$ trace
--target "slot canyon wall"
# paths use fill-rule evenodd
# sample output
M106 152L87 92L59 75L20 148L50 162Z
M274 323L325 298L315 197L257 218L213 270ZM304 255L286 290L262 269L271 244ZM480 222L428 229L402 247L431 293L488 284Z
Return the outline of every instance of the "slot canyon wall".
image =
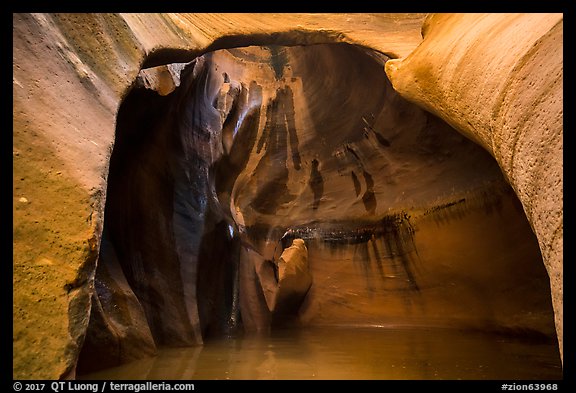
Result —
M549 293L553 299L556 334L562 351L562 52L562 15L433 15L415 14L368 15L15 14L13 18L14 300L14 378L73 378L77 370L105 367L154 353L160 345L198 345L207 336L239 331L264 331L277 324L324 325L443 325L546 336L555 334ZM305 269L313 285L296 288L290 268ZM296 307L285 298L294 287L300 293ZM271 261L284 262L277 272ZM480 144L487 152L457 132Z
M538 239L543 260L549 275L560 349L562 354L563 294L563 51L563 18L561 14L487 15L468 14L455 16L438 14L427 19L423 26L424 41L409 57L386 63L386 70L395 88L402 96L441 117L461 132L484 147L496 160L522 203L526 215ZM471 59L475 57L482 58L482 67L475 67ZM481 89L471 91L468 86L482 86Z

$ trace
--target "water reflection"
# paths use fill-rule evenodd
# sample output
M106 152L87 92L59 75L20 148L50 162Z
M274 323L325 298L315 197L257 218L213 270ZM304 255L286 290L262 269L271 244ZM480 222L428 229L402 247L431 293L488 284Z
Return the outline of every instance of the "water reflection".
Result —
M140 360L118 367L80 376L79 379L193 379L323 379L503 379L562 379L562 372L557 347L553 342L532 342L525 338L513 338L447 329L331 328L312 328L301 330L279 331L269 337L253 336L208 340L203 347L162 349L157 357Z

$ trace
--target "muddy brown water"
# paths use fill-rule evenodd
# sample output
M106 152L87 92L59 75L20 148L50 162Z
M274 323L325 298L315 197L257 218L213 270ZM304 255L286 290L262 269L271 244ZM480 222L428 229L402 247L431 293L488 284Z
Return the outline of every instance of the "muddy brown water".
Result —
M137 380L143 379L232 380L316 379L321 380L349 379L354 380L407 380L460 379L545 380L562 379L562 370L557 345L553 340L535 340L528 337L514 337L452 329L431 328L398 328L382 327L360 328L336 328L332 327L277 331L269 336L248 336L207 340L202 347L161 349L156 357L139 360L117 367L79 376L78 379Z

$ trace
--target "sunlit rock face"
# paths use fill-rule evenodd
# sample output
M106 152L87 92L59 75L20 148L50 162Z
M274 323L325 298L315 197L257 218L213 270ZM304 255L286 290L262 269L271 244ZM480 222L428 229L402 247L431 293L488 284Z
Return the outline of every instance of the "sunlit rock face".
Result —
M429 16L422 27L424 42L408 57L388 62L386 70L395 88L402 96L441 117L481 145L494 156L522 204L525 213L538 239L544 263L549 275L557 334L561 353L563 330L563 90L563 13L551 14L438 14Z
M218 63L228 63L228 83L220 68L213 72L214 83L194 100L184 97L195 77L176 77L182 63L218 49L256 45L309 45L344 42L389 55L386 72L398 94L446 120L459 132L481 144L494 157L520 201L538 240L551 283L558 338L562 349L562 100L562 14L431 14L423 29L424 14L59 14L13 14L13 372L16 379L73 378L89 321L92 326L83 348L106 342L119 346L106 359L93 354L100 364L112 364L153 352L157 342L198 342L200 335L222 334L241 326L245 330L267 329L271 322L254 262L279 256L282 248L275 245L289 227L306 241L314 283L299 310L298 322L316 324L335 301L320 302L321 285L333 293L344 293L349 284L340 289L331 281L321 282L319 249L326 246L326 233L335 233L333 222L325 221L328 209L341 196L344 208L329 212L340 217L353 208L347 228L394 222L404 211L412 228L416 261L410 272L430 305L433 298L426 285L437 288L436 294L449 303L436 302L436 314L470 316L470 301L505 302L537 326L541 313L526 310L543 302L538 278L522 292L520 282L500 296L493 286L470 289L479 278L496 281L508 274L526 284L535 272L527 266L532 257L524 256L526 266L501 264L485 270L486 261L503 261L499 246L513 244L534 257L534 249L521 245L526 221L516 216L506 192L492 192L487 185L486 198L455 196L471 187L448 183L444 189L430 188L431 195L444 195L427 210L398 204L389 212L377 165L355 141L352 148L374 183L373 187L358 163L344 170L341 191L324 152L299 146L309 138L303 135L304 116L320 116L322 104L280 80L292 75L294 67L316 68L289 55L289 67L263 66L261 80L253 66L244 77L232 76L238 52L219 56ZM263 131L270 97L277 97L281 107L290 107L288 95L293 94L298 154L286 153L289 193L272 203L257 189L272 180L246 181L245 171L254 171L267 147ZM210 154L192 153L176 135L190 135L186 109L194 105L215 126L210 133ZM123 144L113 170L111 188L135 197L130 209L115 209L134 225L110 223L102 233L111 152ZM172 213L169 200L176 183L181 196L189 183L195 201L172 210L195 209L207 215ZM401 284L402 263L397 257L380 259L387 288ZM381 255L397 255L377 240L360 244L357 252L338 246L346 263L367 253L374 262L371 244L376 242ZM234 138L239 112L232 110L232 103L250 99L257 103L253 116L245 116ZM382 151L398 155L398 142L366 119L379 132L367 135L371 141L384 137ZM118 246L118 228L140 228L151 223L156 227L140 231ZM295 213L308 203L325 233ZM372 292L359 302L350 301L361 291L351 291L339 306L369 304L377 298ZM437 167L431 163L407 178L416 186ZM146 267L131 266L130 251L146 251ZM379 297L382 311L405 315L402 307L391 308L392 297ZM189 228L189 222L204 222L201 232L173 230L176 219L180 228ZM478 247L459 248L469 240L489 237L493 240ZM342 129L326 137L330 143L345 139L352 134ZM354 266L356 273L379 271L378 263ZM465 178L472 183L489 172L479 168ZM518 307L511 293L516 291L531 300ZM276 183L284 185L285 169L275 168ZM140 87L155 87L158 94L139 94ZM180 260L192 261L197 253L199 263L180 268ZM168 305L164 308L153 292L160 289ZM161 274L152 267L160 260L168 262ZM294 179L303 174L301 190L295 192ZM375 232L402 233L386 225ZM115 132L133 137L115 143ZM518 228L504 237L496 228ZM424 277L420 266L438 266ZM417 120L405 114L397 126ZM250 190L243 200L233 187ZM284 215L274 224L273 208ZM344 269L338 280L355 277ZM486 225L468 225L474 216ZM446 248L435 247L441 234ZM279 47L264 49L267 54L278 53ZM409 192L400 198L414 198L419 192ZM333 272L336 266L325 263L326 272ZM174 321L174 328L161 326L165 321ZM317 114L305 115L312 104ZM442 157L437 147L429 156ZM282 146L281 137L269 145ZM96 265L103 269L94 280ZM300 171L293 167L300 155ZM378 97L372 89L365 97ZM460 302L462 313L452 308ZM404 153L401 160L415 160Z
M218 51L202 56L182 70L179 87L169 94L155 92L154 73L166 70L146 70L149 83L136 86L124 102L118 115L116 145L111 159L104 233L111 241L102 244L100 258L106 271L97 270L96 282L127 282L137 310L142 310L156 345L199 345L206 336L255 331L265 332L282 325L413 326L444 326L529 334L537 338L553 336L554 330L548 283L536 241L518 202L492 157L440 120L397 96L382 70L387 57L354 46L337 44L300 47L251 47ZM282 255L294 247L305 247L309 278L290 284L299 291L282 299ZM95 285L100 304L126 302L126 292ZM92 318L80 363L103 338L92 331L101 328L95 313ZM134 336L116 337L130 347Z
M347 42L376 48L395 57L406 56L421 41L420 28L426 14L211 14L14 13L12 17L13 35L13 210L13 295L13 372L16 379L54 379L74 377L76 364L91 314L91 297L94 291L94 277L101 240L110 154L114 145L117 112L143 66L162 66L175 62L187 62L213 49L244 45L281 43L295 45L337 42ZM165 74L154 79L142 77L143 85L165 80L167 91L178 81L170 82Z
M237 116L232 111L222 133L236 134L229 156L224 155L217 165L216 192L222 206L229 206L232 219L252 247L257 250L242 254L241 263L258 265L262 259L271 259L284 233L307 241L314 284L301 311L302 323L375 324L453 323L495 327L499 326L516 327L525 316L521 310L509 318L505 310L523 302L523 296L505 298L498 295L499 291L519 285L509 282L498 289L484 274L469 287L470 270L479 269L499 277L520 261L530 260L539 286L547 287L536 244L519 206L494 162L483 150L458 134L446 124L400 98L380 71L386 59L347 45L325 45L312 47L239 49L214 53L212 60L217 66L216 73L225 73L232 86L237 80L247 92L239 94ZM549 301L544 297L536 301L547 316L537 329L551 333ZM244 127L237 119L248 118L251 112L259 118L257 132L251 118ZM242 150L249 150L241 164L231 165ZM251 110L254 98L261 96L263 104ZM527 253L523 256L510 257L519 248ZM489 296L494 299L491 305L479 307ZM441 228L449 229L441 236L433 237ZM261 81L261 90L253 81ZM474 229L484 226L486 232Z

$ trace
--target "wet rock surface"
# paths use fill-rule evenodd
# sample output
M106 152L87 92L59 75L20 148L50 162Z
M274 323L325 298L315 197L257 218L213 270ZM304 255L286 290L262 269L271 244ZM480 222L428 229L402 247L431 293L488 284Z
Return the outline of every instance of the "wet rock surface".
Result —
M103 237L98 269L98 276L95 281L95 291L92 297L92 305L88 333L85 338L77 367L77 373L111 367L141 358L154 355L158 352L141 304L128 283L118 261L117 257L114 253L114 248L109 246L106 232ZM81 354L88 353L87 357Z
M361 49L342 44L295 48L281 47L250 47L214 52L199 58L182 70L180 88L162 97L147 86L136 87L125 100L118 118L115 149L111 161L104 231L110 232L110 243L102 244L100 257L104 266L112 248L146 317L155 345L199 345L207 337L246 332L266 332L286 325L407 326L442 326L499 331L525 331L546 336L554 334L545 273L532 232L494 160L484 151L438 119L403 100L391 88L378 62ZM88 328L88 338L98 337L91 331L101 329L96 320ZM513 280L509 272L520 267L526 274ZM120 338L121 345L132 346L133 337ZM317 75L318 67L333 71Z
M313 283L312 277L309 271L308 256L308 251L303 239L294 239L291 245L284 250L277 263L278 269L278 293L274 310L275 318L282 323L282 318L290 317L297 314L309 290Z
M395 88L401 95L438 115L491 152L518 196L528 219L538 239L542 255L550 280L559 344L562 349L563 325L563 178L563 52L557 48L563 43L563 14L558 14L439 14L430 16L423 25L423 43L407 58L390 62L386 68ZM483 89L470 89L466 86L483 86ZM453 78L455 68L462 77ZM476 59L484 59L480 67Z
M197 345L207 337L244 331L268 331L274 320L264 297L260 270L279 258L292 233L305 241L313 283L298 311L298 324L446 323L471 328L550 334L548 281L530 226L536 233L552 285L557 331L561 338L562 249L561 168L561 82L561 15L436 15L424 26L424 41L402 76L387 65L389 57L405 59L420 43L424 14L253 15L247 14L13 14L14 179L14 378L72 378L84 340L86 354L93 350L99 365L115 364L154 352L158 345ZM458 51L459 80L441 58L453 58L453 38L470 50ZM406 101L400 95L435 113L489 151L490 156L435 117ZM201 57L179 75L182 65L213 49L232 48ZM115 350L96 356L99 344L114 343ZM78 366L87 371L95 366L84 353ZM476 65L489 52L490 68ZM444 51L445 56L430 56L427 51ZM360 45L311 45L339 42ZM434 78L415 71L427 69Z

